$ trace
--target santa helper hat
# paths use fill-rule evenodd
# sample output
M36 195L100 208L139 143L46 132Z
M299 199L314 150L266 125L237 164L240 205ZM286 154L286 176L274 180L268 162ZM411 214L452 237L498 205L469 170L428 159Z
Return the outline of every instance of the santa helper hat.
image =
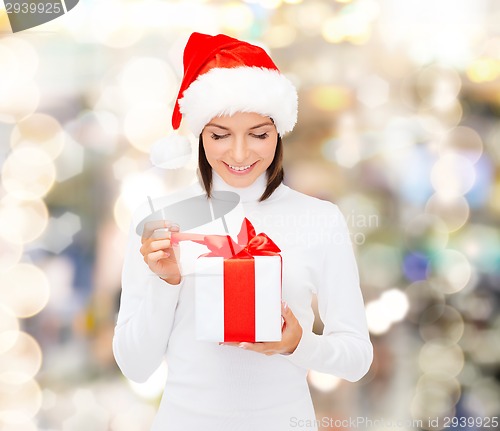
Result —
M230 116L237 112L254 112L272 118L280 136L292 130L297 120L297 93L293 84L282 74L266 52L262 48L222 34L212 36L195 32L190 37L185 47L183 60L184 68L184 75L172 115L172 128L177 131L184 117L190 131L198 138L204 127L212 118L226 115ZM174 133L153 144L150 155L153 165L167 169L175 169L181 167L190 160L191 146L187 137Z

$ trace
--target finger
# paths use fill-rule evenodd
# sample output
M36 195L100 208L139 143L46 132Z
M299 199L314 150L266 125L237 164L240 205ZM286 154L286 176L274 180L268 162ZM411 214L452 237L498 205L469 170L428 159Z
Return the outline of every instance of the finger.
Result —
M285 322L292 316L293 316L293 314L288 305L286 301L282 301L281 306L281 314Z
M151 220L153 221L146 222L143 229L142 238L144 240L150 238L153 234L155 230L168 227L167 226L167 221L163 220Z
M276 348L276 343L272 342L259 342L255 343L245 342L241 342L243 343L239 343L239 347L245 350L249 350L254 351L260 353L273 352Z
M181 229L177 223L166 220L153 220L145 223L142 236L143 241L157 235L156 231L162 232L162 234L159 234L161 238L165 238L165 232L170 231L177 232Z
M150 248L151 252L154 252L160 250L165 250L171 248L171 243L170 239L163 239L165 240L160 240L152 241L150 244Z
M151 253L145 256L145 260L148 265L152 265L157 263L160 259L168 258L171 254L162 250L159 250L159 251Z
M171 249L172 245L171 244L171 240L167 239L161 240L152 240L150 239L145 241L142 245L140 249L140 253L144 256L145 256L152 252L155 252L162 249Z
M161 239L171 238L171 234L168 228L160 228L160 229L156 229L152 234L150 238L154 240Z
M219 345L236 346L236 347L239 346L239 343L235 342L219 342Z

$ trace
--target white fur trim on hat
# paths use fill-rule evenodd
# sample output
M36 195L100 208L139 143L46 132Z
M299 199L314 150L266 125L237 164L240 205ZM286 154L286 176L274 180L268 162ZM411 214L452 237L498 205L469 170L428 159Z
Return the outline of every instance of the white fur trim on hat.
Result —
M150 160L154 166L165 169L175 169L183 167L189 160L192 152L190 142L187 137L175 133L155 142L152 146L150 152Z
M182 97L179 101L180 110L188 126L195 136L199 136L207 123L214 117L226 115L230 116L237 112L254 112L272 118L276 126L278 132L281 136L292 130L297 120L298 99L295 87L285 76L278 71L265 68L244 66L233 68L214 68L198 77L184 92Z

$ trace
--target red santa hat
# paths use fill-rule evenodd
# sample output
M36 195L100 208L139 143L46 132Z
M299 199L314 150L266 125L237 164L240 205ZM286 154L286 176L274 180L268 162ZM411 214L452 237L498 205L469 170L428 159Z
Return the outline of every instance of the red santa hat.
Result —
M183 60L184 68L184 75L172 115L172 125L175 132L185 118L188 127L195 136L199 136L207 123L216 116L231 115L237 112L254 112L272 118L279 134L282 136L293 129L297 119L297 93L294 86L278 69L265 50L259 47L222 34L212 36L195 32L190 37L185 47ZM153 144L150 157L154 165L172 170L182 166L190 159L191 146L187 138L175 133Z

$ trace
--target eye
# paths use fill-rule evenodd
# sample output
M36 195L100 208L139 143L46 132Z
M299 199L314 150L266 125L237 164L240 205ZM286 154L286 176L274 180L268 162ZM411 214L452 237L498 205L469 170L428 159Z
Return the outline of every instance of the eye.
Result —
M262 133L264 134L260 134L256 135L257 134L252 134L252 136L258 139L265 139L269 136L268 133Z
M218 135L214 133L212 133L211 136L212 139L217 140L222 139L228 136L228 134L222 135Z

